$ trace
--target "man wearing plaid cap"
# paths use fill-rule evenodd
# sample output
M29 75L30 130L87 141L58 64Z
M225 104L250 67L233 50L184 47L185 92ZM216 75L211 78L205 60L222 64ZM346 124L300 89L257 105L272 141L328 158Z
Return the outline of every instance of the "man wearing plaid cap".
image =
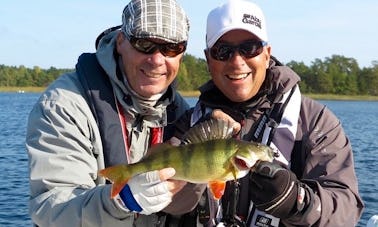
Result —
M103 178L98 175L99 170L119 164L135 163L142 159L152 145L162 142L171 136L170 124L190 107L176 91L173 86L187 43L189 27L188 17L175 0L132 0L124 9L122 17L122 25L109 29L100 35L96 41L97 53L84 53L79 58L75 72L64 74L48 87L30 113L27 130L26 145L29 156L30 180L30 198L29 205L32 222L39 226L162 226L168 223L167 213L177 215L188 212L194 208L204 187L178 181L168 180L175 174L175 170L170 168L144 173L132 177L119 193L111 196L112 185Z

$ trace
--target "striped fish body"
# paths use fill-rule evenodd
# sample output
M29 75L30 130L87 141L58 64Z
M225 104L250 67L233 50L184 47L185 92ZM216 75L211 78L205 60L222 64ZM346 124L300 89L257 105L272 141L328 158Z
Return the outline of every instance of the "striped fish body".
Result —
M232 139L216 139L202 142L189 144L178 146L173 146L166 144L161 144L157 145L150 150L148 155L143 158L140 162L134 164L122 165L118 165L101 170L99 174L113 182L112 193L112 197L116 196L131 177L137 174L169 167L173 167L176 171L175 175L172 179L181 180L194 183L209 183L220 182L224 190L224 182L242 177L246 175L258 160L268 161L272 161L274 154L271 148L265 145ZM212 187L219 187L217 183ZM217 194L216 198L219 199Z
M243 177L247 174L250 168L244 161L248 161L249 165L253 165L257 160L264 160L271 161L273 156L269 147L263 146L256 143L250 143L233 139L219 139L215 140L212 140L201 143L190 144L179 147L173 147L176 151L171 153L176 153L178 157L172 159L171 163L175 163L169 167L176 168L176 175L172 178L195 183L207 183L210 181L228 181ZM236 162L241 160L243 164L239 163Z

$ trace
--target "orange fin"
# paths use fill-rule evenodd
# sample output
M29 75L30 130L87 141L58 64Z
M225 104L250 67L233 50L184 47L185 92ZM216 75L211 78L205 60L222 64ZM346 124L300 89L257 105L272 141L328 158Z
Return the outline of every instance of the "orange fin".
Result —
M219 200L223 195L225 190L226 184L226 182L224 181L211 181L210 180L209 185L210 190L214 197L214 199Z
M126 178L122 173L124 166L122 165L116 165L118 166L114 166L103 169L99 171L99 175L104 177L113 183L111 193L111 198L114 198L117 194L121 193L120 192L127 183L129 179L129 177Z

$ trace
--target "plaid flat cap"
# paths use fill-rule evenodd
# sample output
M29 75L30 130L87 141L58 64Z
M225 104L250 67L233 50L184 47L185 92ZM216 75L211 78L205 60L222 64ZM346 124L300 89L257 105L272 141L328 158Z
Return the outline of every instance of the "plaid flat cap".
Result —
M125 8L123 12L122 19L123 24L121 30L129 36L133 36L137 38L157 38L168 42L175 43L183 42L188 40L189 24L189 19L181 6L174 0L132 0Z

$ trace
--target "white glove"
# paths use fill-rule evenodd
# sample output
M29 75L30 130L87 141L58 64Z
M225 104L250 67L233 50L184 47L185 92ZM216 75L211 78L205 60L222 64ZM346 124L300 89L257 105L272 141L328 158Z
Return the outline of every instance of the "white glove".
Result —
M125 196L133 196L135 200L142 209L141 214L147 215L158 212L165 208L172 200L173 195L168 188L167 181L161 181L159 175L159 171L150 171L150 172L139 174L133 177L129 180L127 184L131 191L131 195L125 192L130 195L121 195L121 199ZM128 206L128 202L124 201L125 205ZM121 193L125 193L123 189Z

